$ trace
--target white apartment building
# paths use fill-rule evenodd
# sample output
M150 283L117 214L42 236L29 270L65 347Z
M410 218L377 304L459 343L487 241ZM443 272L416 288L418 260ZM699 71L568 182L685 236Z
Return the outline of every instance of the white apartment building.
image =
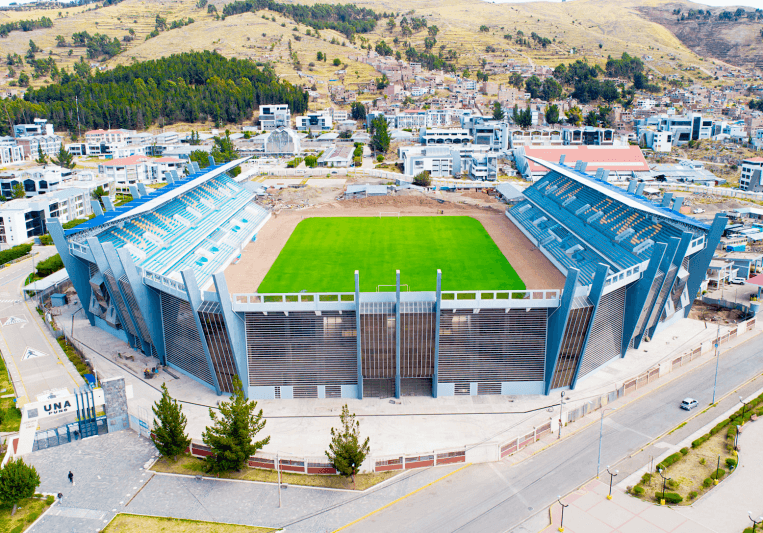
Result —
M21 137L54 135L54 129L52 124L48 124L47 119L34 118L33 124L17 124L13 126L14 137L18 138Z
M313 112L303 116L298 116L296 119L296 129L300 131L313 130L319 130L324 131L332 129L332 120L331 115L325 112Z
M34 237L47 233L47 221L51 218L58 218L62 223L78 218L84 218L92 213L89 193L86 189L68 188L33 198L27 198L11 200L0 205L0 249L6 249L27 242Z
M112 129L106 130L99 129L95 130L91 130L85 133L85 139L88 144L111 143L126 143L128 138L129 137L136 134L136 130L116 129Z
M0 164L4 165L21 162L24 160L24 152L22 147L18 145L15 139L11 137L0 137Z
M424 171L428 171L432 177L442 178L459 177L465 173L472 179L488 179L493 180L497 178L497 153L490 153L488 145L468 145L442 146L407 146L398 148L398 155L403 163L403 175L414 176Z
M673 146L679 146L685 144L692 140L710 139L713 135L713 120L708 118L703 118L701 114L695 113L686 115L666 116L661 116L659 120L658 130L672 133Z
M762 177L763 171L763 158L758 157L742 161L740 183L740 189L744 191L757 192L763 192L763 181Z
M140 183L156 183L166 181L165 173L174 170L181 175L187 162L181 159L173 157L150 158L145 156L136 155L128 157L110 160L99 163L98 168L99 176L114 181L117 186L122 186Z
M22 185L27 197L32 197L51 193L59 189L59 185L63 182L72 179L73 171L54 165L43 165L19 170L0 172L0 193L5 198L13 198L13 188L18 185Z
M672 143L672 133L669 131L657 131L649 129L651 130L643 130L641 133L640 143L643 143L644 147L649 148L656 152L671 152L673 144Z
M288 104L268 104L268 105L259 105L259 117L260 127L264 130L271 130L279 127L290 128L291 114Z
M17 138L16 141L17 145L22 148L26 159L37 159L40 148L47 157L58 157L62 143L62 138L56 135L43 135L41 136L29 136Z
M654 108L659 104L656 100L649 98L641 98L636 101L635 107L642 110L648 110Z

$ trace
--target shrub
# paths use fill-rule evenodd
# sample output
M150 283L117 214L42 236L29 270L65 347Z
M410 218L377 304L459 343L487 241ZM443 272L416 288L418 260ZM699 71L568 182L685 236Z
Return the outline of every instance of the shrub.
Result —
M706 478L703 482L703 486L707 488L713 485L713 480L710 478Z
M637 495L640 496L644 494L645 490L643 486L639 485L637 485L633 488L633 492Z
M23 256L28 254L31 250L32 246L31 244L22 244L10 248L6 250L0 252L0 265L4 264L8 262L19 258Z
M722 469L718 469L712 473L710 477L713 479L720 479L725 475L725 471Z
M701 466L702 465L706 464L706 460L703 456L703 458L701 458L699 462L700 462Z
M657 470L661 469L664 470L675 463L683 457L680 453L675 453L665 458L662 462L657 465Z
M664 496L666 503L671 504L677 504L683 501L683 498L679 494L675 493L666 492ZM662 493L659 491L656 495L656 499L659 500L662 498Z
M733 470L737 465L737 460L736 460L732 458L727 458L725 461L726 465L729 470Z
M626 489L626 493L631 494L633 493L633 486L627 486Z
M681 454L686 455L689 453L689 449L686 447L685 447L680 450L680 452Z
M641 483L645 484L649 484L651 482L653 475L650 473L645 473L642 477L641 479Z
M689 494L689 499L694 499L698 496L698 492L694 491L691 491Z
M675 489L679 486L679 482L678 482L673 479L668 479L666 485L670 488Z

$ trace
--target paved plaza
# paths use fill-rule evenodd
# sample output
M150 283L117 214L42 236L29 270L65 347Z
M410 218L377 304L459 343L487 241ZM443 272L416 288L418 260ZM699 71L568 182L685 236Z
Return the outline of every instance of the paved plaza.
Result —
M30 531L44 533L79 533L99 531L119 512L282 528L287 532L316 533L332 531L443 477L464 467L457 465L407 471L363 492L292 486L282 488L282 503L279 509L277 484L212 479L154 473L143 468L157 453L151 441L128 429L32 453L25 458L38 469L42 482L39 491L45 493L63 493L62 504L56 503ZM74 473L74 486L68 482L67 475L70 470Z

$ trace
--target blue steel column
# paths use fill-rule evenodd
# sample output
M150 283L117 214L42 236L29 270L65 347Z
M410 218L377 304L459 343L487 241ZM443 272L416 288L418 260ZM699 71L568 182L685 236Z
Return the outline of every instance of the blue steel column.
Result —
M680 240L676 238L670 238L659 268L664 274L662 282L656 289L656 296L649 309L643 309L646 314L646 318L642 326L641 331L636 333L633 344L635 348L639 347L647 331L648 326L654 312L659 299L659 295L667 281L668 273L680 243Z
M661 314L670 298L672 290L678 278L681 266L691 241L693 234L689 232L684 232L680 240L679 244L672 260L672 266L676 267L674 276L669 280L665 280L669 285L665 298L662 302L658 302L659 307L654 310ZM658 320L655 325L647 331L648 336L652 338L656 329L659 324Z
M89 282L90 278L90 274L89 270L81 260L71 254L69 250L68 242L65 237L63 228L58 218L51 218L47 224L48 230L52 238L61 259L76 291L83 309L91 325L95 325L94 315L89 310L89 306L92 294Z
M101 244L96 237L88 237L87 242L95 260L97 266L102 275L111 268L109 264ZM104 284L110 296L111 300L109 306L113 308L123 327L124 332L128 340L128 344L132 347L137 339L131 334L127 328L127 321L131 321L131 317L123 317L118 305L116 305L116 298L112 291L111 285L104 280ZM121 299L121 292L119 296Z
M433 381L432 385L433 397L437 398L438 377L439 367L439 351L440 329L441 307L441 282L442 274L440 268L437 271L436 291L435 314L435 343L434 364Z
M401 300L400 295L400 271L396 270L396 303L395 307L396 317L395 324L396 328L396 363L395 386L395 397L400 399L401 393L400 361L401 340L400 327L400 319L401 315L400 310L400 304Z
M189 304L192 310L195 322L213 382L213 386L218 396L222 394L214 367L212 361L211 356L201 324L201 322L198 314L198 310L201 304L201 294L197 286L195 275L192 269L184 269L181 273L188 297Z
M219 301L231 347L235 360L237 373L242 382L243 388L248 398L249 377L248 374L248 366L246 346L246 331L244 322L241 316L233 310L232 302L223 271L213 275L213 281L219 297Z
M160 297L155 290L148 287L143 283L143 279L134 263L128 250L120 247L116 251L132 289L137 303L152 337L152 344L157 353L161 364L166 366L166 353L164 341L163 324L161 310Z
M610 270L607 265L600 263L597 266L595 275L591 286L591 290L588 297L593 306L593 309L590 317L588 326L572 380L570 389L574 391L576 384L580 369L585 353L586 348L588 343L599 304L604 290L606 279Z
M112 243L108 242L101 244L105 256L115 278L117 286L129 317L125 318L132 321L135 330L138 334L144 353L150 353L149 343L142 337L141 331L138 326L138 322L133 316L133 311L127 302L127 299L123 293L119 284L119 280L124 274L124 269Z
M360 296L359 275L359 271L355 270L355 297L356 329L357 364L357 383L358 399L363 399L363 378L362 371L361 340L361 317Z
M684 309L684 316L688 317L702 282L705 278L707 270L722 236L728 220L726 216L717 213L709 232L706 237L706 241L705 248L696 254L694 260L690 262L691 269L686 288L689 298L689 303Z
M646 269L639 280L626 289L621 352L621 358L624 358L636 328L640 316L645 310L643 309L651 287L656 277L657 271L667 248L667 244L663 243L658 243L653 246L653 251Z
M580 270L573 268L569 268L559 307L552 314L548 319L546 360L545 369L546 374L545 379L545 395L549 394L561 347L561 343L565 332L567 322L574 297L577 280L579 276Z

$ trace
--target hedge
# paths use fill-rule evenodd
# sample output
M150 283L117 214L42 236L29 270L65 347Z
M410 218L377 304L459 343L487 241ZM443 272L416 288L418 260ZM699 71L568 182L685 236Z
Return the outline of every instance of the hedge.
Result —
M661 469L664 470L668 467L680 460L683 456L679 453L674 453L666 458L660 463L657 466L657 470Z
M633 490L635 494L639 495L639 496L644 494L645 490L643 486L639 485L636 485Z
M680 452L681 454L686 455L690 452L689 451L687 447L685 447L680 450Z
M677 504L683 501L683 497L676 493L668 492L665 493L663 498L663 494L660 490L655 493L655 498L658 502L663 499L669 504Z
M64 268L64 266L59 254L57 254L37 264L37 275L42 278L46 277Z
M725 461L726 464L728 469L731 470L737 467L737 462L735 459L731 458L727 458Z
M713 479L720 479L724 476L726 472L722 469L718 469L712 473L710 477Z
M763 403L763 394L749 402L742 408L737 411L728 418L724 420L711 429L708 433L695 440L691 444L692 448L697 448L703 444L713 436L726 427L732 424L732 427L727 430L727 437L732 436L732 429L735 425L741 425L743 420L746 421L750 419L754 412L755 407ZM744 417L741 416L744 411Z
M0 265L4 264L29 254L32 248L32 244L24 244L15 246L3 251L0 251Z
M706 478L703 482L703 486L707 488L713 485L713 479L709 478Z

